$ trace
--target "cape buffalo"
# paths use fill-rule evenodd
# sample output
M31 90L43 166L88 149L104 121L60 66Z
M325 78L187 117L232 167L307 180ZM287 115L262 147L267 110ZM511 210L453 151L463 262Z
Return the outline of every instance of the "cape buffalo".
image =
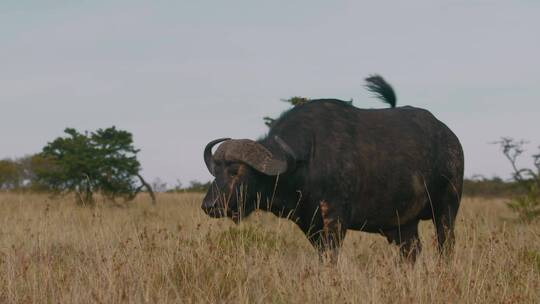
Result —
M454 224L461 198L464 166L463 152L459 140L449 128L426 110L409 106L395 107L396 97L392 88L380 75L367 78L367 88L393 107L386 109L359 109L344 101L333 99L318 99L303 103L286 112L272 124L267 136L259 140L223 138L211 141L204 149L204 159L209 171L215 178L202 203L202 209L212 217L229 216L236 222L258 208L292 220L297 224L320 253L331 252L334 257L348 229L383 234L389 242L398 244L403 255L414 260L421 249L418 234L418 221L431 219L435 223L439 252L451 251L454 241ZM213 155L211 148L223 141Z

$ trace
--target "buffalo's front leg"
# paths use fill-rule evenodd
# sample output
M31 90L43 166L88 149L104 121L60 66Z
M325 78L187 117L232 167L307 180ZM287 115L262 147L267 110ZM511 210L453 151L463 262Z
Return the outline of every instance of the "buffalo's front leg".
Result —
M316 225L318 229L312 234L308 236L309 240L317 249L319 253L319 257L320 261L330 260L333 263L337 263L339 251L347 230L344 219L342 209L331 204L325 201L320 201L319 206L320 220L316 221L318 225Z

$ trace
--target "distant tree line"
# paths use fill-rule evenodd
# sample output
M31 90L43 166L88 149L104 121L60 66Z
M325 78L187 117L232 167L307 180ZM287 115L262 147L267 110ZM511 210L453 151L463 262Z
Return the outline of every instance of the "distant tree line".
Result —
M464 180L463 191L463 195L470 197L485 197L490 198L499 197L508 198L517 195L523 194L524 190L513 180L508 180L506 181L499 177L486 178L478 175L471 178L467 178Z
M210 187L212 181L202 182L195 180L189 181L189 185L185 186L183 186L179 181L175 187L167 189L161 192L175 193L192 192L200 192L202 193L207 192Z
M479 176L475 176L464 180L464 195L471 197L480 197L493 198L497 197L508 198L518 195L524 194L525 192L514 180L503 180L502 178L498 177L487 178ZM206 192L209 188L212 182L202 182L194 180L195 181L190 181L189 185L185 186L176 186L171 188L167 187L154 187L154 189L162 189L155 191L160 192Z

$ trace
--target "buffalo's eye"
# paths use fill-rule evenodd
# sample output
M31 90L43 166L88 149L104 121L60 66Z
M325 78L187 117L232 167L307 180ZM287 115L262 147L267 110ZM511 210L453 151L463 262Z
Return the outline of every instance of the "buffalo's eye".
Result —
M239 166L230 166L227 170L229 176L232 177L233 177L237 176L239 168Z

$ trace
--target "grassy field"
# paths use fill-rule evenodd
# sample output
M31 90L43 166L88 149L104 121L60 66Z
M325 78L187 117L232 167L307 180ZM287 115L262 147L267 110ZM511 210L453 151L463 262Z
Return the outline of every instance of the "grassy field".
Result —
M199 208L202 196L197 194L161 194L155 208L145 196L126 207L101 206L94 209L76 207L70 198L52 199L43 195L15 194L0 194L0 303L518 303L532 303L540 301L540 224L525 225L517 222L501 200L464 199L458 218L456 252L448 261L439 260L436 252L432 225L428 222L422 223L421 232L424 249L415 266L400 262L397 248L387 244L383 236L354 232L348 234L338 265L320 264L316 252L293 223L259 212L237 227L229 220L208 219Z

